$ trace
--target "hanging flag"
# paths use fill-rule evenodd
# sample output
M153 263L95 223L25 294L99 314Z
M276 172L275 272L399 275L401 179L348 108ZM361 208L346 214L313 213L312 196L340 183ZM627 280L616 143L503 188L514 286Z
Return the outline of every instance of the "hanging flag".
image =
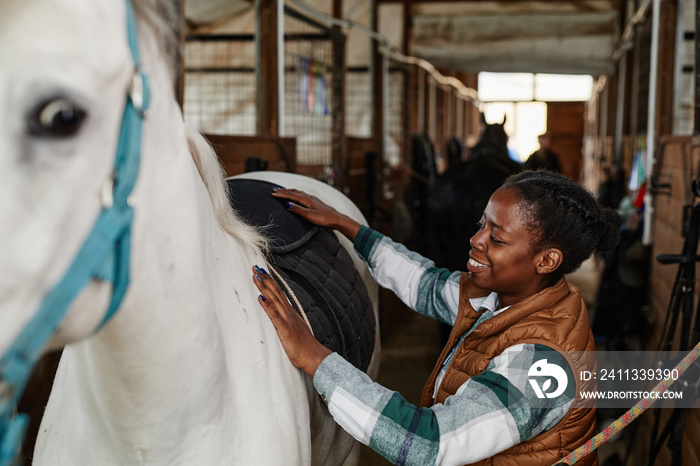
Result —
M630 175L628 182L628 191L636 191L639 185L638 175L639 171L638 167L640 163L640 158L639 153L635 152L633 159Z
M638 135L632 166L628 183L628 187L629 191L638 191L640 187L645 180L646 176L645 169L646 139L645 134Z
M297 62L297 83L298 99L301 112L309 112L307 99L308 97L309 73L309 57L299 56Z
M634 201L633 204L637 210L641 211L643 210L645 206L644 199L646 192L646 182L644 181L639 187L639 189Z
M316 98L315 100L316 104L314 108L314 113L318 115L327 115L329 114L326 101L326 90L325 69L325 65L321 62L317 61L315 67L316 71L315 76L316 87L315 91Z
M316 63L315 59L311 58L309 60L308 80L309 80L307 96L307 108L306 106L308 112L313 112L314 108L315 98L314 100L315 86L315 73Z

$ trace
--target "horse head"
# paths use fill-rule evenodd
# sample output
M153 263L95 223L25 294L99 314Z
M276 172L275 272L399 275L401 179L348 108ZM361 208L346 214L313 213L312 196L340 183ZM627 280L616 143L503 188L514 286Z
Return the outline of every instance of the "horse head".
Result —
M128 282L128 255L115 250L128 251L133 201L132 194L139 168L141 126L148 101L148 85L140 68L135 17L131 3L105 0L74 2L47 0L24 2L4 2L0 8L0 120L0 215L4 220L0 226L0 307L2 323L0 327L0 415L6 421L8 409L17 399L34 364L44 349L60 346L92 334L103 323L111 307L118 308ZM15 435L13 426L9 435L4 421L0 431L3 441ZM113 250L105 246L104 236L114 236ZM3 455L10 446L2 444Z
M260 311L250 266L264 263L264 237L231 210L220 165L213 150L198 133L186 129L173 89L172 51L178 42L172 18L178 18L178 2L161 0L63 0L32 0L0 3L0 217L0 405L0 466L11 463L21 441L22 421L13 411L31 369L44 350L65 346L37 441L33 464L182 464L197 459L197 464L308 464L319 451L320 464L338 464L350 448L349 436L341 436L307 380L291 365L267 316ZM306 178L292 186L326 199L343 194L322 183ZM342 438L345 445L328 447L329 438ZM348 198L335 198L334 206L348 203Z
M0 17L0 106L3 117L0 158L0 215L4 220L0 226L0 237L4 239L0 251L0 299L3 323L0 335L0 350L7 348L40 305L43 298L62 277L107 201L114 168L115 152L127 93L132 83L134 67L128 44L125 21L107 20L116 13L113 1L77 2L43 1L2 3ZM95 282L85 291L106 304L110 286ZM82 320L77 333L87 334L99 324L100 316ZM117 11L123 19L127 14L122 2Z
M506 117L505 113L502 122L489 124L486 120L484 113L481 113L481 119L483 126L481 132L479 141L472 150L472 156L478 156L485 149L490 153L494 153L498 155L507 155L508 151L507 145L508 141L508 136L505 130Z

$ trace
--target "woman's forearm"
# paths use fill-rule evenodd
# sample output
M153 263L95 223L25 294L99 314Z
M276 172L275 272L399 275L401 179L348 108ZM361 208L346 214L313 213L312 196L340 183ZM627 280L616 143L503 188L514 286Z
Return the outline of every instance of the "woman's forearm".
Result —
M360 229L361 225L356 221L342 214L339 214L338 219L332 226L332 228L338 231L348 238L349 240L354 242L356 236Z

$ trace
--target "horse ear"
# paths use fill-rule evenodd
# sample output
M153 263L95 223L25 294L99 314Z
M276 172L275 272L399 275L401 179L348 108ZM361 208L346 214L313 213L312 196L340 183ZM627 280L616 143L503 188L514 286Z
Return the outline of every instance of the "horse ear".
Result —
M506 121L506 114L504 113L502 124L503 125L505 125Z

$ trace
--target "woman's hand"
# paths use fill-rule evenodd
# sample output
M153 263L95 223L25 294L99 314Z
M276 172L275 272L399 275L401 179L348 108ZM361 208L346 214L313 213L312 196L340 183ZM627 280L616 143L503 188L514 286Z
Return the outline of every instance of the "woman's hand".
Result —
M329 206L316 197L295 189L276 189L272 195L279 198L288 199L295 202L288 202L286 205L290 211L301 216L310 222L323 227L329 227L338 230L352 241L357 234L360 228L360 224L354 220Z
M261 293L258 299L262 307L269 317L275 328L285 351L293 365L303 370L312 377L322 360L332 352L316 340L306 323L289 303L286 297L278 285L264 269L254 265L253 270L254 274L253 281Z

